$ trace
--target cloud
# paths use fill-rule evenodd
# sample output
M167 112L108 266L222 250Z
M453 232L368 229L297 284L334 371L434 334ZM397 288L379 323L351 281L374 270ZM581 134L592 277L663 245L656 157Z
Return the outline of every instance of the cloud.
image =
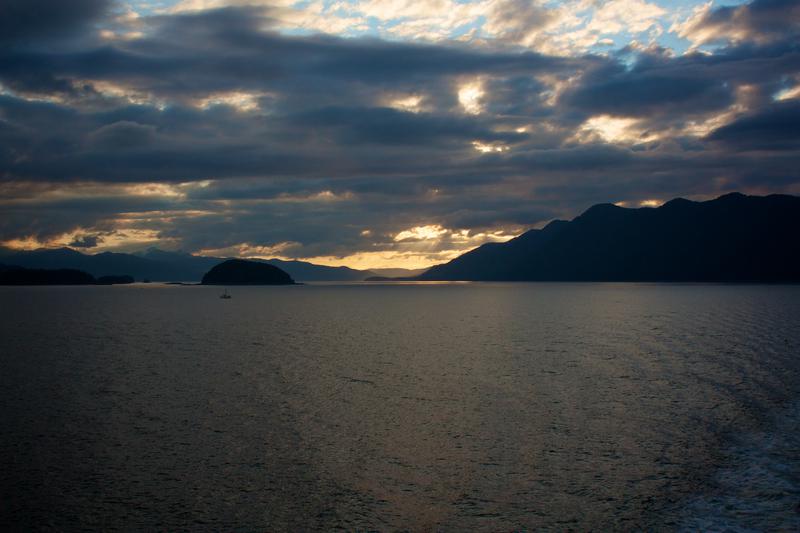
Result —
M732 102L732 87L724 81L701 75L694 72L668 68L663 69L646 67L610 72L603 70L592 73L583 84L565 95L563 103L594 113L603 113L619 116L639 116L657 114L707 112L726 107Z
M97 247L100 241L101 237L97 235L82 235L84 236L77 237L68 244L69 247L78 248L93 248Z
M597 20L655 33L662 27L661 8L645 2L572 2L573 13L533 1L515 18L518 2L498 1L459 9L492 14L474 39L421 42L283 32L282 23L296 9L288 4L171 11L137 17L91 9L62 27L78 28L88 19L99 29L56 49L48 37L26 37L25 45L0 47L0 241L88 245L98 235L93 251L145 242L190 250L226 250L367 264L371 261L437 262L468 248L558 218L570 218L593 203L708 196L737 189L753 192L798 191L800 184L795 88L800 67L800 50L791 29L774 30L748 23L760 37L682 55L649 43L587 54L588 43L607 38ZM429 2L414 6L419 18L444 17L448 3ZM389 17L406 3L376 2L360 6ZM756 11L763 1L746 6Z
M1 0L0 5L0 43L29 43L35 40L48 40L66 36L81 29L93 20L108 12L112 4L111 0Z
M795 99L775 103L756 112L742 117L735 121L716 130L708 136L710 140L738 150L797 150L800 146L800 101Z
M800 17L800 3L796 0L755 0L751 3L738 6L725 6L716 8L709 2L696 10L690 18L675 27L678 35L692 41L694 46L709 44L752 42L761 44L778 40L797 34Z
M102 149L123 149L135 147L146 146L156 139L155 127L151 125L144 125L129 121L122 120L103 126L88 134L89 141Z

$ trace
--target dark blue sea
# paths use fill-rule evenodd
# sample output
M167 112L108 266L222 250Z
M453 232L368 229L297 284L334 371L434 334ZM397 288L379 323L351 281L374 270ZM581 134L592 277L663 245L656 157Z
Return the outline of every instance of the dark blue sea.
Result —
M231 300L219 299L221 288L154 284L104 287L0 287L0 525L4 531L500 531L567 530L744 531L800 531L800 286L677 284L456 283L452 284L365 284L230 288Z

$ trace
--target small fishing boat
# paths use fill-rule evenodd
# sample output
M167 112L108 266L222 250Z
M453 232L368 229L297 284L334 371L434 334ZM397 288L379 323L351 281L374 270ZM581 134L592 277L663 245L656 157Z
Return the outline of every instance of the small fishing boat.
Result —
M221 299L230 299L232 298L230 294L228 292L226 288L225 291L220 296Z

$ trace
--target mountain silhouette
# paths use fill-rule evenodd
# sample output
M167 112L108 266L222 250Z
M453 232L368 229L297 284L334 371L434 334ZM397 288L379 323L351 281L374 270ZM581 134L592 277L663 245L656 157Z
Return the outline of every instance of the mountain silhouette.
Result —
M149 278L155 280L181 280L183 272L180 267L166 262L156 261L130 254L106 252L93 255L84 254L69 248L58 248L16 252L6 249L0 251L0 262L15 265L26 268L41 269L77 269L88 273L96 277L130 275L137 279ZM188 279L199 280L202 275L215 261L199 272L196 277Z
M131 254L106 252L92 255L79 252L69 248L43 249L28 251L14 251L0 248L0 262L28 268L50 269L65 268L82 270L98 277L108 276L131 275L137 280L166 281L199 281L208 270L227 258L197 256L184 252L166 251L154 248ZM287 272L292 278L301 281L360 281L376 274L367 270L358 270L345 267L334 267L319 265L301 261L293 261L252 259L251 261L272 264Z
M52 270L44 269L29 269L4 265L0 270L0 285L87 285L96 283L95 277L83 271L72 269L56 269Z
M290 274L292 278L301 281L361 281L373 273L367 271L357 270L342 266L337 267L318 265L302 261L273 259L263 260L263 261L279 268Z
M800 230L800 198L786 195L773 195L762 197L731 193L710 201L696 202L680 198L672 200L657 208L625 208L610 204L595 205L571 221L553 221L541 230L531 230L507 242L486 244L442 265L435 266L414 279L422 280L585 281L800 281L800 248L796 245Z
M288 285L296 282L285 272L279 268L266 263L236 259L230 259L215 266L202 277L202 285Z

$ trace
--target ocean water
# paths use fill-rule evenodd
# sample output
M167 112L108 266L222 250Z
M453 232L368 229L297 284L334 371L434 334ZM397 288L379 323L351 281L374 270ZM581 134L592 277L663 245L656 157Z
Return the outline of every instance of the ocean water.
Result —
M727 531L800 530L800 286L773 285L488 283L481 284L327 285L231 288L232 300L218 299L219 287L149 286L0 288L0 526L7 531L313 531L723 530Z

